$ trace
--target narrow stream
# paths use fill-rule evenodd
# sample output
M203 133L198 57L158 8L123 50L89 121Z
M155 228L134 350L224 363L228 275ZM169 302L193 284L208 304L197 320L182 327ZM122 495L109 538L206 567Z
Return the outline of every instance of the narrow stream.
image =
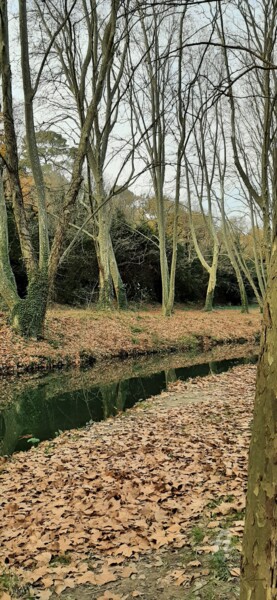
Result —
M127 409L152 395L158 394L167 388L168 383L178 379L184 380L194 377L223 372L236 365L256 362L257 348L244 349L240 347L226 350L222 348L202 355L194 356L174 354L169 356L151 357L135 360L129 360L98 365L86 371L73 370L42 375L28 376L10 379L6 378L0 381L0 454L7 455L23 450L29 450L31 445L47 439L52 439L62 431L83 426L91 421L100 421Z

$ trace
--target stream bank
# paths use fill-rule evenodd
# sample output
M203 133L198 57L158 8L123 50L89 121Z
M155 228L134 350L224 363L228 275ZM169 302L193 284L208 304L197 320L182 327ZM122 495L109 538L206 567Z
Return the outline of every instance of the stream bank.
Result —
M184 381L205 375L221 373L239 364L254 364L257 358L258 346L247 345L229 345L217 346L205 353L177 353L148 355L133 359L102 361L87 369L72 368L65 370L5 377L0 380L0 455L8 455L23 450L27 450L45 440L51 440L64 431L81 427L93 422L98 422L123 412L151 396L158 395L168 389L172 383L178 380Z
M258 309L252 309L249 314L242 314L237 310L230 309L218 310L209 313L184 307L176 309L174 315L168 318L162 317L159 306L137 311L98 311L94 309L70 309L66 307L56 307L48 311L44 340L38 341L22 339L11 330L4 312L0 314L0 332L1 336L0 357L0 375L17 374L26 372L47 371L74 366L90 366L96 362L145 355L168 353L193 350L198 352L205 351L217 345L237 343L255 343L260 336L261 316Z

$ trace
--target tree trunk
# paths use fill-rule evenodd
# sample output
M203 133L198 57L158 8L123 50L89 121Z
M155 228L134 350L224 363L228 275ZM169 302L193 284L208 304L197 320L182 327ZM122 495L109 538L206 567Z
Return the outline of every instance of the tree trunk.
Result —
M166 315L168 316L172 315L174 307L175 295L176 265L177 267L178 241L178 229L179 211L180 189L181 165L179 160L177 165L176 180L176 185L174 207L173 237L172 238L172 255L170 269L169 286L167 308Z
M2 107L5 143L5 159L8 166L7 174L9 181L11 193L14 217L20 242L21 250L27 273L28 274L37 268L37 259L32 245L30 232L28 226L24 209L23 197L20 183L18 162L17 141L14 124L12 90L12 80L9 51L9 38L7 0L0 0L0 67L2 82Z
M160 266L161 270L162 290L162 311L164 316L170 316L171 313L168 301L169 287L169 278L168 265L165 244L165 240L160 240Z
M17 302L18 302L19 298L17 291L16 283L10 263L9 254L9 245L8 230L6 206L3 182L3 170L1 167L0 172L0 294L11 311Z
M232 266L235 272L240 293L241 303L241 313L248 313L249 311L248 304L248 300L240 268L239 266L232 248L232 244L230 240L226 229L225 216L224 212L222 211L223 230L224 240L228 255ZM223 208L224 211L224 205Z
M219 250L219 244L216 242L214 246L214 250L213 259L212 265L209 270L209 280L207 289L206 296L204 311L205 311L209 312L213 310L213 305L214 293L216 285L217 273L218 260Z
M97 238L98 248L99 278L99 300L98 300L100 308L111 308L113 299L112 286L112 280L110 270L110 263L109 259L110 251L109 218L107 214L106 207L102 207L98 214L98 234Z
M163 205L159 209L158 204L158 199L157 202L158 223L159 239L160 261L161 280L162 286L162 311L164 316L170 316L168 303L169 285L169 273L167 257L166 250L166 239L164 217L164 210Z
M276 553L277 531L277 463L276 459L277 439L277 397L276 393L277 371L277 358L276 354L277 342L277 236L275 236L272 252L268 286L264 308L263 332L260 357L258 369L253 428L250 448L246 518L243 545L243 552L241 574L241 587L240 600L272 600L277 598L277 572Z
M109 259L110 271L116 298L117 300L117 308L122 310L126 309L128 304L127 299L126 290L119 271L114 251L111 238L109 235L110 242L109 247Z
M211 280L211 276L210 274L208 287L207 289L205 302L204 311L207 312L211 312L213 309L213 303L215 286L215 282Z
M21 335L30 338L38 339L44 337L44 324L47 306L48 296L48 283L47 272L43 273L38 273L31 278L29 283L26 297L23 299L18 299L18 302L14 305L11 314L12 327Z
M36 140L34 119L33 106L34 95L32 85L29 58L28 25L27 24L28 19L27 12L27 3L23 0L19 0L19 12L21 55L22 74L24 95L25 121L26 139L27 149L37 193L38 216L39 236L39 266L41 270L47 268L49 253L48 219L46 205L46 196L44 180Z
M245 286L239 270L238 268L239 273L240 274L236 273L240 292L241 304L241 313L245 313L245 314L249 313L248 301L247 294L245 288Z

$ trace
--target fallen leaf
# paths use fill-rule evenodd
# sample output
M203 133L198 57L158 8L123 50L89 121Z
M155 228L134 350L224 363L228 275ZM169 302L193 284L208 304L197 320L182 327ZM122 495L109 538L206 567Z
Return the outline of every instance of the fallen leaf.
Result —
M199 552L210 553L215 553L219 551L219 546L217 545L205 545L207 546L198 547L197 549Z
M54 589L56 594L59 595L66 589L66 586L64 584L60 583L56 585L55 584Z
M135 567L129 566L127 566L123 568L122 571L119 572L121 577L125 578L129 578L132 574L136 574L137 573L137 569Z
M105 569L102 573L95 575L95 581L96 585L103 585L118 580L118 575L110 571L106 570Z
M79 585L87 584L88 583L94 585L96 585L96 577L94 573L90 572L86 572L86 573L77 576L76 579L76 583Z
M201 562L199 561L190 561L187 565L187 567L199 567L201 566Z
M51 552L46 552L43 552L35 556L34 557L34 558L39 564L44 565L49 564L50 561L52 556Z
M52 592L49 590L39 590L37 591L36 592L36 596L38 599L39 600L49 600L51 598Z
M0 591L1 595L0 596L0 600L12 600L12 599L9 593L5 592L1 593Z

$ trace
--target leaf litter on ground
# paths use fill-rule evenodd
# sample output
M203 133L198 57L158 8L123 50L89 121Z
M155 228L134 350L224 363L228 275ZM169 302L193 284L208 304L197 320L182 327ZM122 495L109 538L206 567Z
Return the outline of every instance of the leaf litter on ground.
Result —
M16 373L28 370L49 369L56 366L69 365L79 365L84 358L105 359L111 357L131 355L175 347L187 348L196 343L198 338L202 340L204 346L209 347L217 342L226 343L240 339L254 341L261 326L261 316L258 309L251 310L250 314L244 315L237 311L227 309L206 313L199 310L184 310L177 308L170 319L170 327L166 327L159 306L137 311L128 310L120 313L116 311L98 311L94 309L76 309L60 306L48 309L45 330L45 339L38 341L24 339L11 329L6 313L0 311L0 332L1 336L0 359L0 373ZM134 328L136 332L135 339L133 332Z
M242 366L217 376L212 375L172 386L172 390L137 406L125 414L91 426L83 430L76 430L65 433L53 441L51 455L45 452L46 443L25 453L18 453L2 465L0 476L1 491L0 558L3 569L7 568L35 590L38 598L48 599L50 590L59 595L65 590L86 584L98 587L127 578L136 578L136 562L139 557L158 550L162 551L168 548L179 549L189 545L193 527L203 515L207 515L209 529L220 528L222 519L231 513L238 518L232 522L232 533L240 538L242 531L241 513L244 507L247 461L255 382L255 366ZM192 579L191 573L178 569L168 574L170 581L177 585L187 585ZM197 545L198 555L217 552L218 546L203 538ZM193 578L209 575L196 565L190 567L194 573ZM100 593L99 599L113 597L109 596ZM237 570L230 575L237 576Z

